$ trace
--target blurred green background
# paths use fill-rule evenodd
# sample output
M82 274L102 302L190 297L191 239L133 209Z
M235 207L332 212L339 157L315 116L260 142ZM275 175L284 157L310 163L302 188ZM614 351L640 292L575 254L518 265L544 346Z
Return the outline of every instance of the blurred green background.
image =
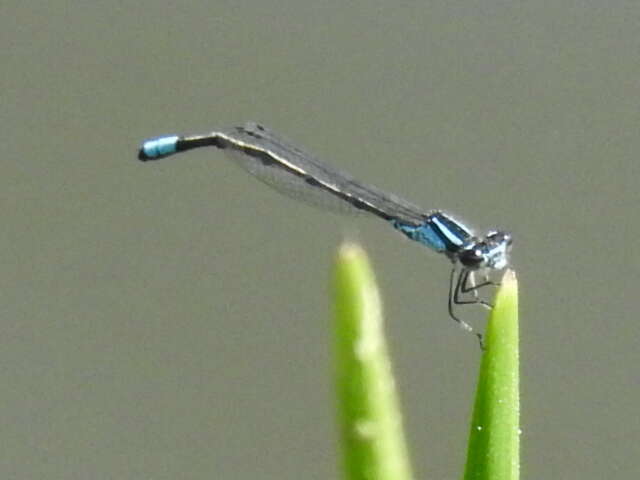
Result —
M199 151L169 161L144 165L134 159L141 140L164 133L199 133L249 120L259 120L359 178L400 194L426 208L445 208L483 231L496 225L514 232L514 262L522 289L523 478L625 478L640 472L638 275L640 271L639 227L640 7L636 2L442 2L251 2L44 2L40 5L8 1L0 5L2 156L1 197L3 209L0 341L2 444L0 478L86 479L333 478L337 476L329 327L330 263L344 235L361 239L372 257L384 295L388 329L417 478L460 478L480 352L475 339L455 327L446 314L448 262L398 235L382 222L323 213L275 194L233 166L216 151ZM482 328L482 314L466 312Z

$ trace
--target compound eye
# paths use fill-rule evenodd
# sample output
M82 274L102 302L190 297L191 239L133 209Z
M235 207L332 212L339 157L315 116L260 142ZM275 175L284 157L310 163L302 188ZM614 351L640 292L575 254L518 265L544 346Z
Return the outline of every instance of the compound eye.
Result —
M484 258L481 249L477 248L473 248L475 249L466 250L461 253L459 257L460 261L462 265L468 268L476 268L480 267L483 262Z

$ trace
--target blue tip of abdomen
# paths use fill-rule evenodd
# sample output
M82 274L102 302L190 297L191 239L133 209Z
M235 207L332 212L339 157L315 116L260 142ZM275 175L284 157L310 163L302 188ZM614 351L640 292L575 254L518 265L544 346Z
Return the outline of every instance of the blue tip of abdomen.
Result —
M175 135L171 136L167 136L159 137L145 141L138 153L138 159L143 161L159 159L177 152L176 151L177 143L180 137Z

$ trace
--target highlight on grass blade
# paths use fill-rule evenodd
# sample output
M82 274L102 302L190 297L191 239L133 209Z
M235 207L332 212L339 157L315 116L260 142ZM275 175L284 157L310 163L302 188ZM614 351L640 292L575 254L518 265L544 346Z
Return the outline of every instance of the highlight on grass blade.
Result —
M339 250L334 275L335 312L335 341L337 403L343 473L344 479L409 480L412 476L392 369L384 334L381 303L373 272L363 249L352 243L344 243Z

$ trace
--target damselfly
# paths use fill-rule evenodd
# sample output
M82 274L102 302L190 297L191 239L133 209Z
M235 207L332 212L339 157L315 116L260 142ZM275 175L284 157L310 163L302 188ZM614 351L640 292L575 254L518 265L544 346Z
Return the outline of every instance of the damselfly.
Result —
M482 236L476 235L462 223L444 212L437 210L427 212L405 200L355 179L350 175L328 165L259 124L251 122L243 126L217 130L206 135L188 136L164 136L144 142L138 156L141 161L156 160L188 150L203 147L215 147L224 151L250 173L279 191L294 198L340 210L352 210L368 212L387 221L406 236L447 257L453 264L450 277L448 308L451 317L469 332L472 328L454 312L454 305L467 304L480 304L490 307L489 303L479 298L478 289L495 283L490 279L490 272L507 268L512 241L511 235L503 231L491 230ZM480 282L475 278L480 274Z

